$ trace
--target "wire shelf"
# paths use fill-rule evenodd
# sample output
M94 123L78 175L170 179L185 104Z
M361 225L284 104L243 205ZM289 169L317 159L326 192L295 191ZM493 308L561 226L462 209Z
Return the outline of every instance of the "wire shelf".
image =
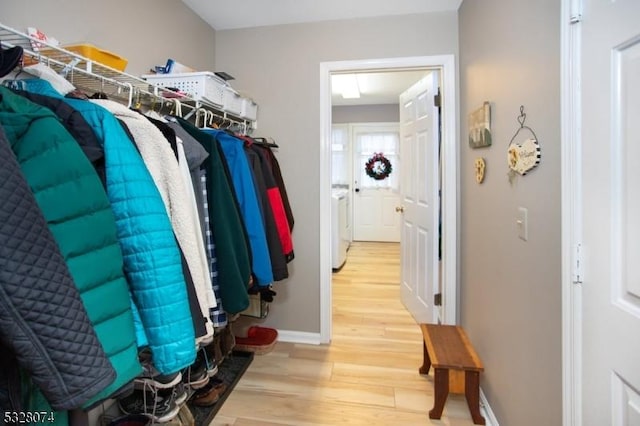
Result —
M76 87L87 93L105 93L109 98L125 103L130 107L143 104L151 107L169 105L176 105L176 101L180 102L181 106L191 110L186 115L187 119L199 110L205 110L210 114L223 120L240 126L245 133L249 133L257 127L257 122L253 120L248 120L235 113L226 110L205 100L195 100L189 97L151 83L143 79L115 69L60 47L55 46L16 30L0 23L0 45L4 48L19 46L24 50L23 60L24 66L42 62L62 75Z

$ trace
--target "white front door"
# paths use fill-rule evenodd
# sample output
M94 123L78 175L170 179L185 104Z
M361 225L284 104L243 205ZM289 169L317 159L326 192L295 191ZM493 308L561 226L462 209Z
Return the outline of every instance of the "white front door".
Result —
M401 242L401 300L418 323L436 323L441 320L439 309L434 306L434 295L439 292L439 191L440 185L438 108L434 106L434 98L438 92L439 80L438 71L433 71L400 95L400 131L401 145L400 152L403 163L401 178L401 189L402 201L400 217L402 221Z
M581 402L582 425L640 425L640 168L636 162L640 157L640 0L584 0L584 13L580 24L582 32L581 64L582 84L581 102L582 202L578 207L582 215L582 245L584 273L580 286L582 295Z
M353 186L353 240L361 241L400 242L400 219L394 210L400 203L399 178L401 167L398 154L399 148L399 140L398 125L393 123L387 124L352 124L353 162L354 179ZM372 178L366 172L366 163L371 162L374 170L382 171L384 161L375 160L375 154L382 154L391 166L391 172L387 177L383 174L377 174L381 179Z

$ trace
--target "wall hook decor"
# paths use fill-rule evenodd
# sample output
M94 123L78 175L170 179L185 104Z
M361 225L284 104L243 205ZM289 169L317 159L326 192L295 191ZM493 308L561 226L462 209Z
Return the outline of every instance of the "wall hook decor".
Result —
M531 128L525 125L526 117L524 110L524 106L520 105L520 115L516 118L520 126L512 137L508 147L507 161L509 168L509 179L512 183L517 173L523 176L538 165L541 159L541 151L537 136Z

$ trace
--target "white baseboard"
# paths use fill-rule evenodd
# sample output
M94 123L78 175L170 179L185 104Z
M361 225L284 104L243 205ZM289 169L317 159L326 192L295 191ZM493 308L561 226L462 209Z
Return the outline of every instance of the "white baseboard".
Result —
M321 345L321 338L320 333L314 333L304 332L285 330L278 330L278 341L293 343L309 344L316 345Z
M497 419L491 408L485 395L480 388L480 410L482 414L486 421L486 426L499 426Z

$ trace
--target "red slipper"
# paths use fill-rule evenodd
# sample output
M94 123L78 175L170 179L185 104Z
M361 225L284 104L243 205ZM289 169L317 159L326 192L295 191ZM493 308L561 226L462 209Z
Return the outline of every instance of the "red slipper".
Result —
M259 355L267 353L271 351L277 342L278 335L277 330L270 328L256 326L252 326L248 330L246 338L236 336L236 342L235 349L240 351L253 352Z

